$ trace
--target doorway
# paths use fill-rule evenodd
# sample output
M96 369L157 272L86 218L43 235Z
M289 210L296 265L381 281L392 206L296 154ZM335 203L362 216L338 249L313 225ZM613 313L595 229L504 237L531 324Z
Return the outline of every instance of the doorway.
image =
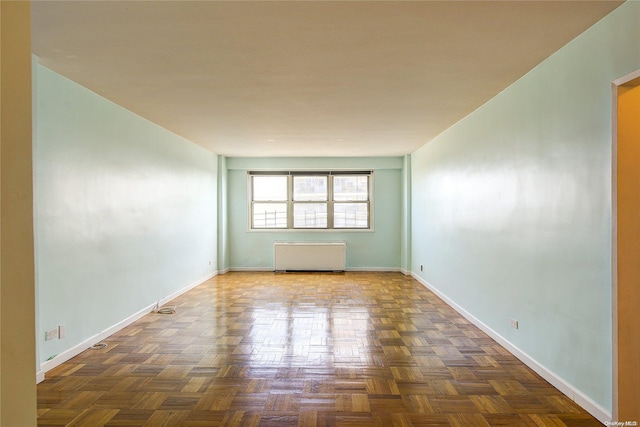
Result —
M619 421L640 421L640 351L640 163L640 70L632 75L615 82L616 132L613 163L614 192L613 279L613 344L614 348L613 367L613 419Z

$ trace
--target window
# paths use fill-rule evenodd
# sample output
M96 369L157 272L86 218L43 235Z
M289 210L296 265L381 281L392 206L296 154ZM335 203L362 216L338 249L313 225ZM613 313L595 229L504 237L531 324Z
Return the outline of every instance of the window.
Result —
M334 220L334 228L368 228L369 216L369 183L368 176L358 175L351 175L347 176L335 176L333 180Z
M252 229L371 229L371 171L331 172L297 172L249 172L250 200L250 224Z
M319 176L293 176L293 228L327 228L328 224L328 202L329 198L328 187L328 176L317 175Z
M286 176L261 176L254 178L252 183L253 215L252 228L287 228L287 203L288 197Z

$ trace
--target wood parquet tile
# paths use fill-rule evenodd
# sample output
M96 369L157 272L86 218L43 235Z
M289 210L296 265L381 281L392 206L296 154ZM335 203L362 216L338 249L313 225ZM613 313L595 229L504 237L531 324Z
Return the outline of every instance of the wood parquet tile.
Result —
M38 385L38 426L46 426L174 426L197 427L226 426L332 426L339 427L378 426L418 427L425 426L597 426L601 424L413 279L398 273L290 274L260 273L229 273L210 280L171 302L176 308L176 314L150 314L105 340L107 348L87 351L47 373L45 381Z

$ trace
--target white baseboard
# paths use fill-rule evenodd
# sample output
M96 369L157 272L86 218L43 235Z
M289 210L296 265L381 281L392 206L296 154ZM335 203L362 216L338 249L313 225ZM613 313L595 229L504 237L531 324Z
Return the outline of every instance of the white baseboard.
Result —
M218 275L217 270L210 275L191 284L159 300L157 306L161 306L181 295L196 287L210 279Z
M390 267L349 267L344 271L353 272L401 272L402 270L398 268ZM232 267L225 270L225 272L274 272L273 268L261 267Z
M234 272L272 272L274 271L272 267L230 267L227 271Z
M92 346L118 331L138 320L147 314L151 312L157 303L153 303L123 320L105 330L100 332L72 347L56 355L53 359L40 363L40 370L45 373L83 352Z
M40 369L36 373L36 383L44 381L45 377L45 373L67 361L81 353L95 344L103 340L136 321L152 311L157 306L161 306L219 274L216 272L187 286L173 293L142 309L128 317L106 329L74 346L58 354L53 359L40 363Z
M460 314L480 329L505 348L517 358L537 373L547 381L604 424L612 419L612 414L583 393L557 374L550 370L513 344L492 329L449 298L439 290L430 284L424 279L412 272L411 276L435 294Z
M231 271L229 267L226 268L222 270L219 270L218 273L220 275L222 275L226 274Z
M38 384L45 380L45 373L42 369L38 369L36 373L36 384Z

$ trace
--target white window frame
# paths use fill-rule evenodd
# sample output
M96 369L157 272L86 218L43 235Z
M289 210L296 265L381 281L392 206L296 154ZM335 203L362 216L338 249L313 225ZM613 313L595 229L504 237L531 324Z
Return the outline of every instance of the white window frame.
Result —
M247 221L248 231L256 232L374 232L374 170L333 170L329 171L303 170L288 171L268 170L253 170L247 172ZM253 227L253 204L266 202L253 200L253 184L252 180L254 176L287 176L287 227ZM333 176L347 176L349 175L368 176L368 200L364 201L352 200L341 200L337 202L333 201ZM293 194L293 176L327 176L327 201L312 202L308 201L294 201ZM368 227L334 227L334 203L357 203L367 204ZM294 227L294 207L295 203L327 203L327 227ZM276 203L285 203L281 200Z

